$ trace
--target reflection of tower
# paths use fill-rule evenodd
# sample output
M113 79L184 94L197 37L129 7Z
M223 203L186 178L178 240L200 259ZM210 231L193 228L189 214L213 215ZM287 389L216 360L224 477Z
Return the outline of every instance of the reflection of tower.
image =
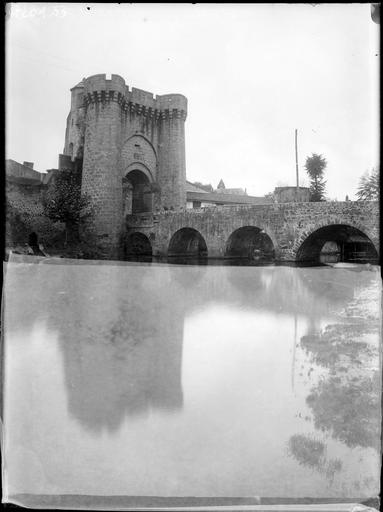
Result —
M297 341L297 326L298 322L297 317L297 313L295 310L294 315L294 336L293 340L292 361L292 370L291 379L292 387L292 391L294 391L295 370L296 349Z
M82 191L89 195L95 208L95 217L92 223L101 244L106 247L111 254L118 253L120 237L124 228L126 216L132 213L150 212L155 209L177 210L186 206L186 181L184 124L187 113L187 99L179 94L157 95L135 88L129 89L123 78L112 74L110 81L102 74L86 78L72 90L71 110L68 117L64 153L71 157L78 156L78 149L84 147L82 178ZM132 199L129 209L126 203L127 191ZM128 190L123 183L126 178L132 189Z
M99 431L105 428L113 430L118 428L126 415L146 414L150 409L161 410L176 410L183 406L181 382L183 331L183 315L172 302L171 294L164 297L164 290L170 289L163 274L160 280L153 280L151 268L142 266L120 267L98 266L85 266L71 269L71 301L62 315L72 322L63 322L60 328L60 345L63 356L68 398L68 409L89 430Z

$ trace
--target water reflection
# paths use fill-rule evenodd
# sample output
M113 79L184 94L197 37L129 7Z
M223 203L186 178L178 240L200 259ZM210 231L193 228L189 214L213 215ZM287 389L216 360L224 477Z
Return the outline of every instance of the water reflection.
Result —
M63 353L68 395L69 411L89 429L97 431L104 427L115 431L121 424L126 415L146 415L153 409L172 411L182 407L183 399L181 380L181 371L183 336L183 304L175 301L168 278L163 272L157 275L156 283L147 273L148 269L139 267L132 273L121 275L113 271L105 273L100 271L96 279L91 274L83 276L80 289L71 278L73 289L68 293L76 298L62 318L72 317L74 321L61 326L60 347Z
M338 271L336 282L330 279L333 270L327 268L301 269L286 267L260 267L250 272L247 267L213 267L195 266L186 268L181 266L157 267L156 272L149 266L134 266L134 272L119 272L118 267L98 266L95 271L87 266L35 266L32 273L28 267L16 269L14 289L8 293L9 325L18 328L31 326L41 314L60 334L60 346L63 356L70 412L91 430L98 431L104 427L113 430L118 428L126 414L134 415L147 413L151 408L176 410L182 407L183 399L181 370L184 320L185 316L211 302L234 304L245 309L263 309L285 314L291 312L308 315L310 329L330 313L328 298L325 294L326 287L330 281L331 307L348 302L361 284L367 285L374 277L373 272L366 275L354 274L351 286L348 271ZM301 338L301 347L311 353L313 362L326 366L333 365L343 356L350 356L349 364L357 362L359 351L370 352L368 346L360 342L355 344L350 338L350 332L369 332L375 328L369 321L362 324L331 325L321 334L309 334ZM320 406L320 397L331 392L322 384L322 388L311 394L307 401L316 411ZM19 292L26 286L34 295L25 308L24 294ZM44 280L44 290L38 285ZM317 425L325 425L322 419Z
M205 266L129 265L27 265L10 263L7 267L5 297L6 340L16 368L14 387L29 386L27 353L62 375L62 386L51 374L33 373L35 381L47 382L46 390L41 384L41 396L31 391L31 399L8 405L23 424L52 423L54 414L61 419L50 431L56 441L68 435L77 447L81 468L74 470L69 461L49 468L58 490L90 494L99 488L114 494L229 496L346 496L353 492L368 493L356 467L355 447L379 449L379 376L377 366L377 275L372 272L354 272L321 268ZM51 457L65 458L50 436L47 441L32 428L30 441L35 453L43 452L39 464L46 468ZM85 466L97 456L98 443L105 450L95 466L100 478L90 478ZM34 345L31 334L38 324L47 326L43 342ZM56 398L55 413L44 405L48 391ZM367 453L363 468L372 473ZM359 308L369 303L373 314ZM9 429L19 432L16 420ZM370 489L378 480L373 472ZM104 483L106 471L113 475Z
M301 464L310 468L320 468L324 465L325 455L325 447L324 443L316 439L313 439L304 435L292 435L289 441L289 449L291 453L297 460Z
M316 470L320 473L324 474L331 484L334 481L335 475L342 470L342 462L339 458L329 459L327 457L327 446L321 441L311 436L300 434L296 434L290 437L288 445L289 454L297 460L299 464L310 469Z
M315 427L323 431L330 431L332 436L344 443L351 448L357 446L380 449L380 409L379 389L380 379L377 371L371 378L349 378L344 381L339 377L332 376L327 380L319 383L307 397L307 403L313 412Z
M343 324L331 324L326 326L321 332L308 334L301 338L301 346L311 356L311 360L316 364L330 369L332 373L343 370L346 367L341 365L342 360L347 367L362 364L362 359L366 357L371 357L376 354L376 350L368 343L360 339L363 335L377 332L377 325L362 319L359 323Z
M330 324L319 332L310 333L302 337L300 345L309 356L311 362L328 370L327 374L311 389L306 401L314 416L314 425L318 430L330 432L333 437L350 447L371 447L378 451L380 447L380 390L381 386L380 369L378 365L378 342L380 331L380 320L376 310L363 310L363 302L354 302L346 305L344 316L349 322ZM370 294L375 294L373 288Z
M118 318L95 329L81 328L76 330L76 343L70 343L70 332L65 333L60 344L64 359L65 374L67 386L69 411L91 430L98 431L105 427L109 430L117 430L126 415L146 415L151 409L176 410L182 407L183 400L181 382L182 341L183 329L182 318L176 317L168 324L167 328L159 327L148 321L141 325L138 309L134 308L128 311L120 310Z

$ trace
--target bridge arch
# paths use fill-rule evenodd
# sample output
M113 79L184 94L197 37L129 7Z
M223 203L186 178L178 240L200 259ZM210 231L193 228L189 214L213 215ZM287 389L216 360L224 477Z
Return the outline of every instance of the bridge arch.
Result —
M208 253L206 241L199 231L193 228L187 227L183 227L175 232L171 237L168 248L168 256L184 256L203 257L207 257Z
M246 258L257 260L265 260L269 261L275 259L275 247L272 239L265 230L259 227L247 225L236 229L232 232L227 240L225 250L225 257Z
M128 234L125 241L125 257L146 256L152 256L152 247L151 243L149 239L146 235L138 231Z
M322 224L309 231L302 234L297 241L295 249L295 261L305 262L321 263L345 261L364 262L376 262L378 259L378 250L371 237L367 234L365 229L343 222L338 223Z

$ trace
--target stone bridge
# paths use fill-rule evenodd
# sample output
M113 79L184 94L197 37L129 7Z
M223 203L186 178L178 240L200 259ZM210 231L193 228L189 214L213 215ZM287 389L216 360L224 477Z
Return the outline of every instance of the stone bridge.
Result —
M329 251L339 252L341 260L357 259L377 260L379 252L379 202L348 202L286 203L244 206L218 206L213 208L185 210L180 212L165 211L167 212L130 215L126 217L126 230L123 241L125 256L136 254L152 254L156 256L183 255L206 256L213 258L250 256L256 254L265 254L278 261L311 261L319 259L319 255L326 242L331 242ZM350 250L354 257L350 258Z

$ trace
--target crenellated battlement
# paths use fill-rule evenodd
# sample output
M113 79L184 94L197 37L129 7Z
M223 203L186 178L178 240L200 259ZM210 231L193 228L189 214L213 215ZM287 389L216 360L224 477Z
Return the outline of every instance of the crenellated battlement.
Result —
M121 76L117 75L111 75L111 79L107 79L105 74L97 74L84 79L84 93L86 94L104 91L106 92L113 91L120 93L124 96L126 87L125 80Z
M158 118L179 118L185 120L187 115L187 100L185 96L178 94L154 95L151 93L134 87L130 90L124 79L118 75L111 75L111 79L107 79L105 74L100 74L83 79L84 94L83 99L86 107L93 103L98 103L117 102L125 112L129 111L141 115Z

